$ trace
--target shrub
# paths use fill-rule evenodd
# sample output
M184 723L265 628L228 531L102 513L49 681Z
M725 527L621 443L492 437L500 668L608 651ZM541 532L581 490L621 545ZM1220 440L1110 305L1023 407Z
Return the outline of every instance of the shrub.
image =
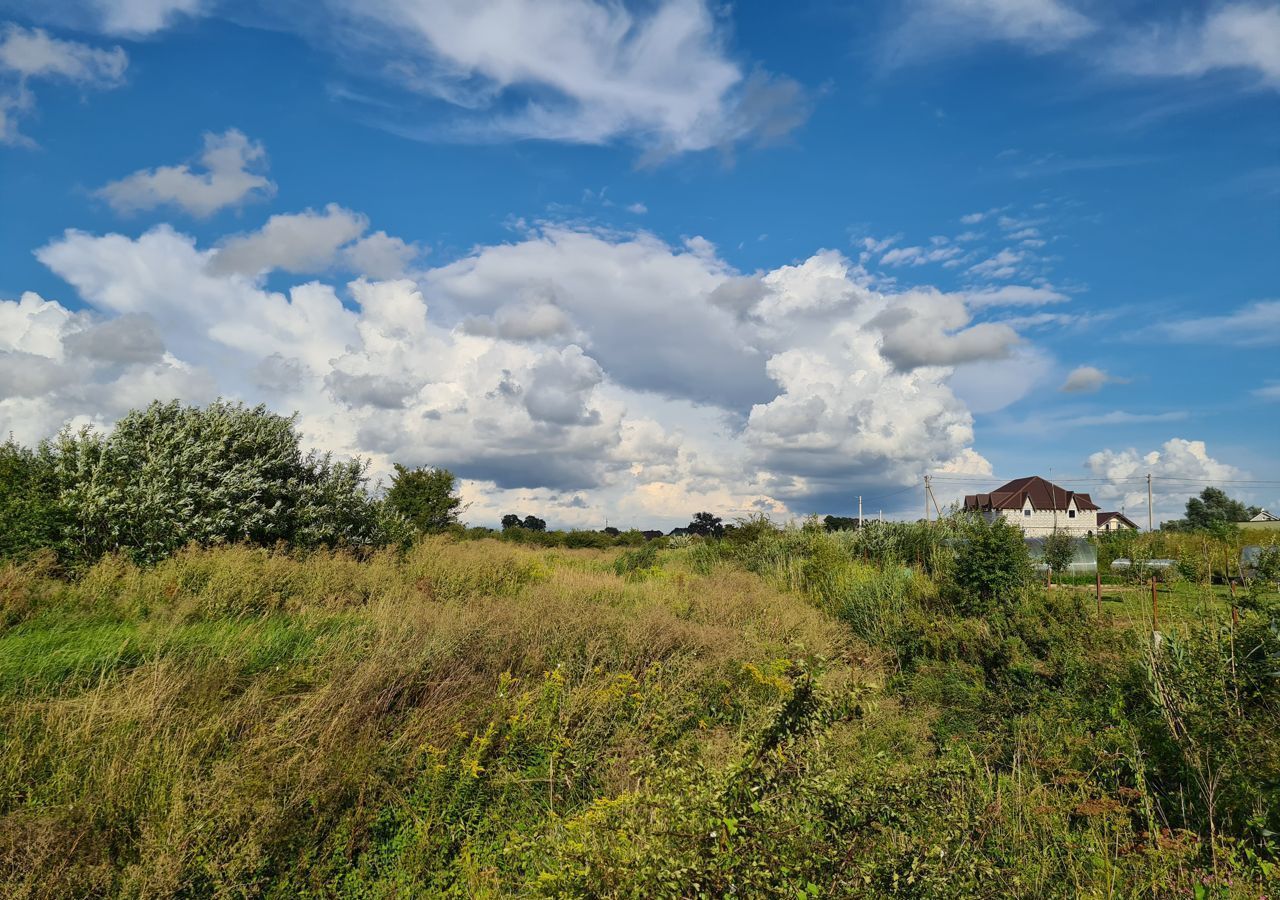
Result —
M1067 532L1055 531L1044 539L1042 550L1044 561L1053 573L1061 575L1067 573L1075 557L1075 550L1073 540Z
M982 615L990 612L1001 602L1013 604L1030 577L1030 561L1022 530L1000 516L989 522L977 516L967 519L951 576L952 582L949 595L957 610L967 615Z
M397 463L384 501L391 509L400 514L420 533L442 532L457 522L462 500L456 495L456 476L447 469L424 467L409 469Z
M328 455L304 454L292 418L220 400L206 407L184 406L176 401L129 412L107 436L85 429L77 433L63 432L51 448L68 523L66 537L71 555L84 563L109 552L125 551L140 561L154 561L189 543L204 545L240 542L268 545L283 541L303 547L379 545L400 536L404 527L366 493L366 464L359 460L337 461Z

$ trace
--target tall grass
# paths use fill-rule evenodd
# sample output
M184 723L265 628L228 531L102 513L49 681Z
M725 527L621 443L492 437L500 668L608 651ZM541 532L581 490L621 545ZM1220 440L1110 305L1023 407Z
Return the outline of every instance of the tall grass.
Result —
M430 539L402 553L279 552L241 547L185 551L148 569L108 556L73 582L56 578L42 560L0 572L0 897L805 896L1189 897L1196 882L1221 896L1262 897L1274 869L1264 841L1229 819L1207 855L1193 817L1170 817L1180 745L1160 739L1158 708L1140 705L1144 658L1128 636L1093 626L1070 596L1033 591L992 621L951 615L937 585L946 562L926 545L877 557L854 536L791 529L737 543L693 541L675 549L574 550L487 540ZM1236 732L1257 767L1269 762L1260 717L1273 713L1264 667L1255 666ZM1249 774L1236 767L1234 809L1249 810Z

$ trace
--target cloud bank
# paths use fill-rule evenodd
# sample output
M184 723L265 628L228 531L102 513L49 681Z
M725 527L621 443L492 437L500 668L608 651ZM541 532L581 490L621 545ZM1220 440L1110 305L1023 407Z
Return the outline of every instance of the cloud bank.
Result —
M134 236L68 231L36 252L40 261L75 288L81 308L28 293L0 305L0 428L32 442L68 423L109 425L129 408L157 398L266 400L283 412L296 411L308 441L340 453L367 455L383 473L392 463L448 465L465 478L475 520L494 519L515 506L535 507L558 523L592 525L607 510L614 521L677 523L698 508L801 514L847 502L849 492L911 482L925 469L986 472L990 466L973 448L973 415L949 384L957 371L1003 360L1022 339L1007 325L977 321L963 294L876 291L867 272L836 251L821 251L800 263L750 275L737 272L699 237L674 246L644 232L617 234L546 224L434 268L399 273L411 245L369 227L363 215L334 206L271 217L262 228L205 245L166 224ZM329 276L275 291L265 285L272 272Z

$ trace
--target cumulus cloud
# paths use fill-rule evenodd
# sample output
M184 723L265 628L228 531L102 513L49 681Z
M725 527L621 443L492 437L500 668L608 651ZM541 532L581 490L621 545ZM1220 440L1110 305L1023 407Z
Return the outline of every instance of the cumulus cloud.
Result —
M953 366L963 363L1005 358L1021 340L1016 331L1007 325L998 323L984 323L968 327L972 315L958 296L933 293L917 292L910 295L908 301L881 312L871 323L882 332L882 353L897 367L904 370L927 366Z
M301 213L272 215L259 231L224 239L210 263L211 271L216 274L239 274L253 276L276 270L299 274L309 274L324 271L333 264L340 248L356 240L368 227L367 217L330 203L322 212L307 210ZM367 247L360 249L354 244L351 251L357 258L368 255Z
M265 151L261 144L250 140L238 130L231 129L221 134L207 133L204 137L204 148L198 160L203 171L194 171L186 164L141 170L101 188L95 193L119 213L129 213L165 206L177 207L197 217L205 218L222 209L273 195L276 187L260 170L265 168Z
M160 361L164 354L164 343L162 337L149 316L142 314L126 314L99 323L91 324L79 331L71 331L64 335L62 342L68 353L96 361L122 363L152 363Z
M972 324L964 296L927 290L891 293L875 290L866 271L834 251L821 251L800 263L749 275L734 271L704 239L673 246L645 233L623 235L548 226L403 279L308 282L275 292L254 276L265 267L306 271L343 256L367 226L357 214L337 207L307 216L355 223L313 255L282 239L234 268L219 263L233 241L206 246L166 225L133 237L69 231L37 252L38 259L73 286L86 308L82 313L32 294L0 303L0 428L32 441L71 421L108 424L128 407L171 396L198 402L217 395L267 401L282 412L296 411L306 440L336 452L369 455L380 473L392 463L447 465L460 474L475 517L497 516L523 504L562 524L592 524L602 508L633 524L678 524L697 508L798 514L825 507L859 488L909 483L921 469L990 470L973 446L973 416L951 380L1009 352L1019 339L1006 325Z
M122 48L100 49L78 42L56 38L39 28L27 28L14 24L7 24L0 33L0 143L32 145L32 141L18 130L17 119L34 108L34 96L30 82L41 80L60 81L86 88L109 89L122 84L129 59Z
M1117 451L1108 449L1093 453L1088 457L1087 466L1091 473L1103 482L1094 498L1126 506L1131 512L1147 506L1145 477L1149 472L1153 477L1155 495L1154 518L1156 522L1181 515L1186 499L1210 485L1249 477L1247 472L1209 456L1205 441L1171 438L1158 449L1143 454L1133 448Z
M397 278L408 273L412 265L426 251L421 245L404 241L400 238L388 235L385 231L377 231L356 241L344 250L345 260L349 268L372 279L383 280Z
M1069 373L1060 390L1069 393L1092 393L1101 389L1105 384L1117 380L1106 372L1096 367L1087 365L1075 368Z

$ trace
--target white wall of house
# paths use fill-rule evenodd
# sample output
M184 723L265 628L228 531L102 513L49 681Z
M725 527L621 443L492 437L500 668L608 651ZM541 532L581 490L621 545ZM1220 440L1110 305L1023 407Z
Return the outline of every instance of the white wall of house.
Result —
M1100 526L1098 531L1111 533L1112 532L1129 531L1134 530L1117 518L1112 518Z
M1078 510L1073 499L1066 510L1038 510L1033 507L1028 499L1021 510L986 511L984 515L990 522L996 515L1003 515L1009 522L1022 528L1027 537L1045 537L1057 531L1074 536L1085 536L1098 531L1096 510Z

